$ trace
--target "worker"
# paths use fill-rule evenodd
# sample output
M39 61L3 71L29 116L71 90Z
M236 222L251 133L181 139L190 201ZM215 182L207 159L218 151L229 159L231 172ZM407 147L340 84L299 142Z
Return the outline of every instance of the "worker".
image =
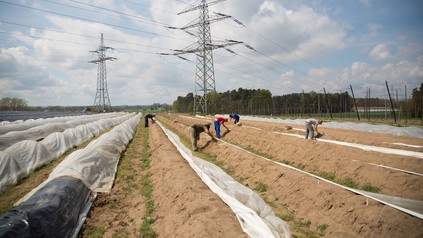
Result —
M154 123L154 119L153 119L155 116L155 114L147 114L145 117L145 128L149 127L148 126L148 120L150 119L153 125Z
M237 114L230 114L230 120L232 121L233 118L234 120L234 124L237 124L239 122L240 116Z
M308 139L309 133L311 133L311 139L314 140L315 140L315 132L317 136L318 135L321 134L318 131L318 125L320 125L324 122L323 121L310 118L311 119L307 119L305 123L306 129L306 134L305 139Z
M228 127L223 123L228 122L228 119L220 116L219 116L215 118L214 123L215 130L216 134L216 137L220 139L220 125L224 126L227 130L228 132L230 131Z
M206 123L208 124L194 124L189 127L189 132L191 137L192 147L194 151L196 151L198 150L197 143L200 138L200 133L204 132L208 134L212 139L214 141L216 140L210 132L210 129L211 123Z

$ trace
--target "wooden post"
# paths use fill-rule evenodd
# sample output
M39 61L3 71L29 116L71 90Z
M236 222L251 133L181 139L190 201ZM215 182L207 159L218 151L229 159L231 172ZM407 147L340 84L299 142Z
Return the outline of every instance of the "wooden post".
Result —
M355 107L358 119L360 122L360 117L357 105L354 94L352 86L350 84L350 87L352 94Z
M385 81L388 92L388 94L390 101L392 112L393 112L394 118L395 123L397 123L395 112L394 106L392 100L389 89L387 82L388 81Z
M326 107L328 111L330 114L331 119L333 119L331 111L329 105L329 103L325 89L326 88L323 88L325 96L326 102Z
M303 95L305 100L305 105L307 106L308 104L307 98L304 92L304 90L302 90ZM309 108L308 113L309 117L311 117L311 115L310 111L311 111ZM305 110L307 107L304 107L304 113L305 111Z
M318 113L320 118L321 116L321 111L320 96L322 94L318 93Z
M407 103L408 105L407 98L407 85L405 85L405 107L404 111L405 115L405 121L407 124L408 120L408 107Z
M420 124L422 124L423 118L422 112L423 110L422 111L423 101L423 89L421 86L420 89L420 102L419 111L420 117L421 121L420 119Z
M369 104L368 113L368 119L370 122L371 107L371 99L370 92L370 88L368 88L368 97L369 95L368 100L368 106Z

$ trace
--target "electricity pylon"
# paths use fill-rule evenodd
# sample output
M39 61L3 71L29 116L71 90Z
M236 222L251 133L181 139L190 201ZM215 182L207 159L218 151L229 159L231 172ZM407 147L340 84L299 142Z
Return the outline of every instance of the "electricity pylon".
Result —
M210 19L209 16L208 6L214 4L218 3L225 0L218 0L208 3L204 0L201 0L201 2L198 6L191 7L183 11L178 13L178 15L199 9L200 13L199 21L190 25L180 28L172 28L175 29L179 29L184 30L195 27L198 27L198 35L197 48L186 50L175 50L174 55L178 55L190 53L195 53L197 62L196 65L195 86L194 105L194 113L207 113L208 100L207 99L207 94L216 91L215 82L214 67L212 50L236 44L243 43L239 41L227 40L219 44L213 44L211 39L210 24L217 21L232 17L230 16L219 13L217 17ZM161 54L165 56L169 54Z
M98 59L88 62L98 64L97 81L97 89L95 98L94 103L94 111L99 112L111 112L111 106L110 99L108 94L107 85L106 61L108 60L112 61L117 59L113 57L106 57L106 50L114 48L104 46L103 33L101 33L101 40L100 45L98 49L94 51L89 51L98 54Z

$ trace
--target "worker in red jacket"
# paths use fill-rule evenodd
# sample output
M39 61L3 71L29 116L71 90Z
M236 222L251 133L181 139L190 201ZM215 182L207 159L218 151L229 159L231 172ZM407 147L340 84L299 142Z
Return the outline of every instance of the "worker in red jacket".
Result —
M219 116L215 118L214 123L214 125L217 139L218 138L220 138L220 125L224 126L227 130L228 131L230 131L228 127L225 124L225 122L228 122L228 119L223 117L221 117Z

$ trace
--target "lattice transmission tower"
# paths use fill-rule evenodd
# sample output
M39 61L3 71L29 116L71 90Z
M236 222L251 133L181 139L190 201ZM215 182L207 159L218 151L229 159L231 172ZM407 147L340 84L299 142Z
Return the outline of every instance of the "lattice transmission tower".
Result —
M107 83L106 61L108 60L112 61L117 59L113 57L106 57L106 50L114 48L104 46L103 33L101 33L101 40L100 45L98 49L94 51L89 51L98 54L98 59L88 62L98 64L97 79L97 89L95 98L94 103L94 111L99 112L111 112L111 106L110 99L108 94Z
M194 96L194 113L208 113L208 93L212 92L216 92L213 56L212 50L232 45L242 43L241 41L227 40L217 44L212 42L211 37L210 24L217 21L232 17L230 16L218 13L214 18L209 18L209 13L208 6L221 2L226 0L218 0L208 3L204 0L202 0L199 4L178 13L178 15L199 9L200 13L198 22L192 24L181 28L171 27L170 28L175 29L186 30L190 28L198 27L198 36L197 47L193 49L181 50L177 50L171 55L178 55L190 53L195 53L196 55L195 93ZM170 54L161 54L165 56Z

